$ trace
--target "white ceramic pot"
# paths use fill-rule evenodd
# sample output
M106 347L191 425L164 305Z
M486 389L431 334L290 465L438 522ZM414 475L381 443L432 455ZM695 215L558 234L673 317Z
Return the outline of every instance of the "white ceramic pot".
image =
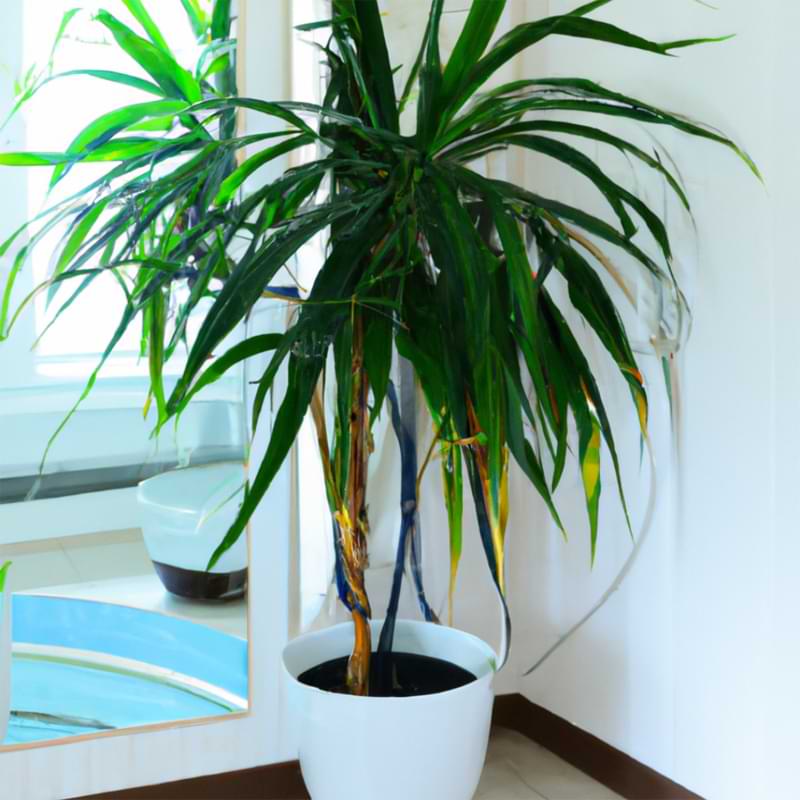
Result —
M7 581L4 588L0 595L0 745L4 741L8 729L10 710L12 638L11 633L11 594Z
M308 669L352 652L354 627L348 623L302 636L286 646L283 656L290 733L296 738L303 777L313 800L472 800L484 765L490 729L496 656L490 647L476 637L457 630L428 623L401 620L397 622L394 651L444 659L477 675L475 681L462 687L437 694L405 698L357 697L326 692L302 684L296 679ZM382 622L372 622L373 642L377 642Z
M212 600L232 599L244 594L247 578L247 536L243 534L232 548L226 552L210 572L206 570L208 562L234 520L242 501L245 476L242 463L222 463L179 469L151 477L138 485L139 519L148 553L163 584L173 594L193 599Z

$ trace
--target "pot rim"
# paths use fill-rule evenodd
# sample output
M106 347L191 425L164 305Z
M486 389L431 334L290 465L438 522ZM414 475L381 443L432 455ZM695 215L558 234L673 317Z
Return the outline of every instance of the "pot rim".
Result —
M286 652L295 644L302 641L330 636L334 631L353 627L351 622L339 623L320 630L302 634L284 645L281 656L281 667L284 674L293 684L310 693L347 702L372 703L422 702L444 697L453 697L460 693L466 693L483 684L490 683L498 672L498 656L494 649L479 637L457 628L425 621L402 619L397 619L396 627L423 627L429 630L444 630L452 632L476 645L480 649L484 651L491 669L468 684L441 692L405 697L384 697L358 696L327 691L300 682L289 669L286 663ZM380 631L385 621L384 619L374 619L369 621L373 632Z

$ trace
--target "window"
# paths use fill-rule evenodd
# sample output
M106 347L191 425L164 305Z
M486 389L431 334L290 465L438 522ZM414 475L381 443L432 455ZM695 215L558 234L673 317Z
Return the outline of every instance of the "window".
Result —
M78 300L42 339L35 356L35 369L41 375L64 379L85 377L94 369L99 353L110 338L124 306L120 290L112 276L103 276L93 284L91 292ZM42 88L36 99L23 110L26 149L36 151L60 151L65 149L88 121L124 105L144 101L150 97L133 88L82 76L56 81ZM56 47L51 64L56 74L88 67L112 71L131 72L135 66L118 47L109 46L107 32L93 21L92 13L99 6L108 8L136 28L121 2L100 2L95 1L70 20L65 36ZM24 64L46 69L61 21L74 5L73 0L47 0L47 14L42 14L41 2L24 2ZM50 201L68 196L91 180L102 176L109 165L83 165L63 180L55 197L48 197L49 169L28 169L28 215L34 216ZM193 64L200 53L180 2L150 3L150 8L159 27L169 32L171 45L182 63ZM146 364L138 362L136 333L132 330L121 343L105 374L117 376L146 375ZM53 251L47 243L57 241L57 233L34 253L31 274L36 284L44 278ZM41 295L35 306L35 332L38 337L51 320L57 304L47 307L47 298Z
M144 476L179 462L197 463L243 457L245 443L241 372L232 371L186 412L178 433L166 432L156 441L151 440L152 419L142 419L148 382L147 361L139 357L139 342L135 329L126 334L105 366L92 393L56 441L47 462L43 482L34 480L47 442L78 397L113 332L123 307L123 296L112 275L100 277L48 330L54 312L71 292L58 292L50 303L43 292L20 318L9 341L2 343L0 387L0 503L16 503L36 488L36 498L48 498L133 485ZM53 44L64 15L76 6L72 0L5 0L0 44L5 75L0 75L0 118L14 105L11 76L16 77L18 92L44 70L57 74L84 67L134 73L137 68L118 47L109 46L109 35L92 17L98 7L106 8L133 27L137 27L121 0L91 0L69 22L66 33L54 51ZM63 151L89 120L115 108L149 99L149 95L118 84L83 76L59 79L46 84L0 134L0 146L7 150ZM81 166L75 168L49 196L50 169L4 170L4 193L0 199L1 239L49 203L66 196L108 169L108 165ZM170 44L179 61L193 65L200 53L181 2L150 2L147 7L162 30L169 31ZM18 279L11 302L13 308L44 278L59 238L57 230L41 242ZM0 261L0 278L4 285L14 252ZM53 535L66 535L69 531L53 516ZM169 372L177 375L183 366L179 355L170 363ZM133 523L122 515L111 527L126 527ZM31 352L30 344L40 336L39 346Z

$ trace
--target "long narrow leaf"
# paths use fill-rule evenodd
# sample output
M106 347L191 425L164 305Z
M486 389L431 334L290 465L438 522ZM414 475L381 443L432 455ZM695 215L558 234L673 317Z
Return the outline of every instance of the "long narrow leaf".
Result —
M154 45L164 52L174 58L170 49L162 33L148 12L142 0L123 0L123 2L134 17L141 25Z
M190 103L200 102L202 95L201 88L190 72L178 64L172 56L136 34L107 11L101 10L97 15L97 20L107 28L122 49L146 71L150 76L164 91L171 98L184 100Z
M506 7L506 0L473 0L467 18L457 40L447 64L443 76L441 90L442 103L446 105L451 101L464 77L468 75L483 54L491 38Z
M491 50L475 65L451 105L454 112L501 67L519 53L552 35L559 35L587 39L645 51L665 56L673 50L705 43L724 41L728 37L692 39L658 43L630 33L608 23L568 14L519 25L499 40Z
M436 132L437 117L435 110L440 101L442 78L442 69L439 44L440 24L445 0L433 0L425 35L424 54L419 77L420 93L418 104L416 140L420 149L424 151L428 146Z
M379 108L383 127L396 134L399 130L399 121L392 69L377 0L358 0L355 4L355 13L361 33L361 45L364 61L363 66L365 73L373 81L376 104Z

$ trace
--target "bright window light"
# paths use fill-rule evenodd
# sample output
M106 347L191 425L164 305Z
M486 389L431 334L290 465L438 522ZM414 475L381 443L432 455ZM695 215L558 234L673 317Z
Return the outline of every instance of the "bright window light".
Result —
M112 275L103 275L78 298L43 337L36 352L36 371L41 375L63 379L88 376L113 333L124 308L124 295ZM60 79L45 86L24 111L26 150L63 151L89 121L118 107L151 99L148 95L127 86L82 76ZM53 73L85 68L125 72L145 77L140 68L117 47L109 45L110 34L93 19L93 13L102 6L136 30L140 29L120 0L84 3L83 10L70 22L66 35L56 49L53 60ZM46 68L63 14L76 5L74 0L29 0L24 3L24 62L26 67ZM50 169L29 169L28 216L33 216L54 199L64 197L106 172L111 165L77 165L52 195L48 195ZM148 2L148 9L161 29L168 32L170 44L178 60L191 67L200 53L180 1ZM107 377L147 375L146 361L138 359L139 337L133 326L121 341L103 373ZM35 325L37 336L42 334L58 306L77 288L77 280L64 284L49 308L45 294L35 304ZM35 251L31 268L35 284L45 279L58 238L57 231Z

